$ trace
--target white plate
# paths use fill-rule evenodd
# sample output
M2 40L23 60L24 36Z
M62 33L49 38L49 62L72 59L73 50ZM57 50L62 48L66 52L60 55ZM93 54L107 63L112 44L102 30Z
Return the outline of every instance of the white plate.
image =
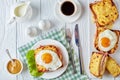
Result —
M80 15L81 15L81 11L82 11L80 2L77 0L75 0L75 1L78 6L78 11L75 16L72 17L68 16L64 16L61 14L60 13L59 9L58 9L60 5L58 4L60 3L56 3L55 8L55 14L57 18L61 21L68 23L72 23L79 19Z
M89 26L90 36L89 34L90 42L90 53L89 51L90 55L89 56L88 67L89 69L89 66L90 58L92 54L90 54L94 51L95 51L99 52L94 48L94 41L93 43L96 32L96 26L94 22L93 24L92 18L92 14L91 11L89 11L91 14L89 15L89 19L90 23L89 21ZM119 58L120 54L120 39L119 41L119 46L115 53L110 55L111 56L116 60L119 65L120 63L120 56ZM113 31L115 29L120 30L120 17L115 21L114 25L113 23L113 29L112 27ZM113 80L114 79L111 75L111 74L106 71L103 76L103 80ZM120 6L118 3L120 3L120 1L118 0L114 0L115 3L118 9L119 13L120 16ZM90 71L87 71L87 73L89 76L89 77L93 79L94 78L96 80L100 80L98 79L91 74ZM93 3L94 1L95 0L90 0L89 3ZM118 77L118 80L120 80L120 76L119 76L115 79L117 80Z
M36 49L37 48L41 45L54 45L60 48L61 52L62 52L63 60L63 67L62 67L57 70L53 72L46 72L41 76L39 76L46 79L50 79L55 78L59 76L64 73L67 68L69 62L69 58L68 53L65 47L59 42L55 40L49 39L45 39L43 40L42 40L35 44L32 48L32 49Z

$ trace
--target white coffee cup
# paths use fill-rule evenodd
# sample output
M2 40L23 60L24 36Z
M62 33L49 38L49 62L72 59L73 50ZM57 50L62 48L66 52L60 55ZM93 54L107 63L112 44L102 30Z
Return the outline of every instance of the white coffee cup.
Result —
M11 9L11 17L9 21L8 20L8 24L10 24L16 21L21 22L28 20L32 15L32 9L30 5L30 1L26 2L20 2L13 5Z
M59 11L62 16L72 17L73 16L77 14L78 12L78 6L74 0L59 0L58 4L59 2ZM69 9L69 7L70 7L70 8ZM65 8L65 9L64 10L64 8Z

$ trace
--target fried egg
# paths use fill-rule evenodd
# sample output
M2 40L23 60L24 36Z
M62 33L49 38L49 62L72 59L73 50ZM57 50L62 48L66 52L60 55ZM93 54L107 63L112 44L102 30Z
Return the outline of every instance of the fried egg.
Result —
M101 49L99 50L105 51L109 51L110 50L116 45L117 41L117 37L116 33L111 31L111 30L108 29L100 33L98 37L99 37L98 42L98 47Z
M35 60L37 65L40 65L46 68L46 70L50 71L54 71L58 69L58 68L62 66L62 63L57 54L57 53L54 52L50 50L42 50L37 54L36 55Z

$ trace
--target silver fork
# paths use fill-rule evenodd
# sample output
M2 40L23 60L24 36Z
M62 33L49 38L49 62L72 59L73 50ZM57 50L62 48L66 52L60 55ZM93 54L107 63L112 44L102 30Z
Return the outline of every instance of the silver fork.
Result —
M70 59L72 66L73 70L73 74L75 74L77 72L76 69L73 58L72 54L73 50L73 48L71 43L72 37L72 33L71 35L70 29L65 26L65 28L66 38L69 43L70 47L69 49L70 53L69 52Z

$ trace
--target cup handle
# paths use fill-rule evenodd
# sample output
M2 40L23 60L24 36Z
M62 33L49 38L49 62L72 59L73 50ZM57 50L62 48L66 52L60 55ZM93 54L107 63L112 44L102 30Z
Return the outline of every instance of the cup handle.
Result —
M16 19L17 18L13 17L9 19L8 24L12 24Z

